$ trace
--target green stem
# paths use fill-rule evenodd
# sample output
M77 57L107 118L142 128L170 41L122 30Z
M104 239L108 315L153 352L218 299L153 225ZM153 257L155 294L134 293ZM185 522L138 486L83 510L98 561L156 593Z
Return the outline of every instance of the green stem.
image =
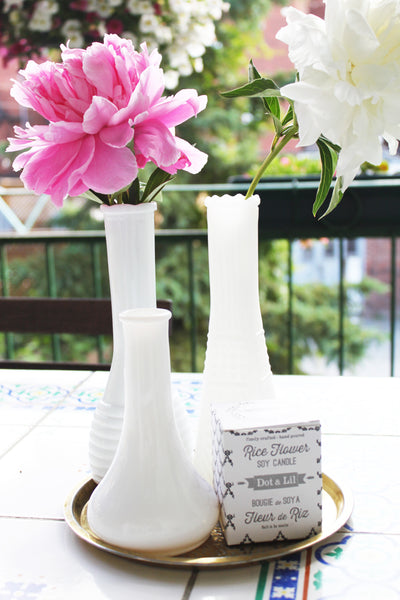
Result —
M255 189L264 173L273 160L278 156L282 149L286 146L288 142L296 136L298 132L297 126L292 126L282 138L271 150L257 171L251 183L246 195L246 199L254 195Z

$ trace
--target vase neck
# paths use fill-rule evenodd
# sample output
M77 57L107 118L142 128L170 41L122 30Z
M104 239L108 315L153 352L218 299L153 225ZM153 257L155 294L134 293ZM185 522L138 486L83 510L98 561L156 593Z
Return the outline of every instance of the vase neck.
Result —
M113 317L114 339L122 330L117 316L123 311L131 308L156 307L155 247L154 224L154 212L156 208L155 202L147 204L128 205L102 206L106 237L108 265Z
M125 420L140 428L145 420L156 429L158 424L162 426L163 419L172 416L170 374L170 353L169 348L168 325L171 314L168 310L155 308L124 311L120 316L123 328L125 355L124 359L125 367L124 371L126 404L125 405Z
M259 305L258 270L258 203L246 200L242 197L242 201L235 201L230 204L225 198L213 197L208 199L207 206L210 287L210 328L218 327L219 331L233 334L240 324L252 334L254 330L262 328L262 323Z

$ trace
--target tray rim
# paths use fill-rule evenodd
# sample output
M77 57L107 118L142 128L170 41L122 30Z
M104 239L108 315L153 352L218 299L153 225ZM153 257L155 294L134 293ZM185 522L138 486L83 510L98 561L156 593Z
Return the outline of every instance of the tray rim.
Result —
M343 483L339 484L323 472L322 476L323 490L328 494L335 504L337 512L336 519L324 526L324 521L320 533L310 538L285 542L280 549L266 542L253 545L260 547L258 551L253 549L252 554L246 554L240 550L241 546L227 546L231 553L237 547L237 554L232 554L212 557L208 556L201 556L197 557L181 555L176 556L156 555L147 554L111 545L94 535L85 522L85 510L89 499L97 484L93 479L88 478L72 490L66 499L64 506L64 513L65 521L73 532L82 540L94 547L120 557L155 566L190 568L205 568L246 566L263 561L272 560L306 549L328 538L342 528L350 517L353 509L353 498L350 488ZM83 494L85 499L83 506L78 506L78 501ZM200 551L201 547L194 551Z

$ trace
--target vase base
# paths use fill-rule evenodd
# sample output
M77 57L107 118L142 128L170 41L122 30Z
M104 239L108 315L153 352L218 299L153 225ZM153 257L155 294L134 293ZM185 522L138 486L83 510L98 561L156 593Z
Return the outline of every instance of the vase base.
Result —
M176 556L146 556L107 544L96 538L87 530L83 521L83 510L96 486L93 480L88 480L81 484L70 493L66 501L64 511L67 524L77 536L87 544L116 556L150 565L174 567L200 567L213 568L230 567L253 564L261 561L277 559L292 553L301 551L326 539L343 526L351 515L353 502L351 490L324 474L322 495L323 515L322 533L304 540L294 540L277 544L263 543L227 546L222 532L218 524L204 544L191 552Z
M137 547L126 547L114 544L98 536L91 528L89 524L87 515L88 503L84 507L81 514L81 523L83 528L90 536L92 538L101 544L105 544L109 547L113 547L117 550L121 550L139 554L144 557L149 559L153 558L178 556L197 549L206 542L210 535L210 532L194 542L171 548L154 548L150 550Z

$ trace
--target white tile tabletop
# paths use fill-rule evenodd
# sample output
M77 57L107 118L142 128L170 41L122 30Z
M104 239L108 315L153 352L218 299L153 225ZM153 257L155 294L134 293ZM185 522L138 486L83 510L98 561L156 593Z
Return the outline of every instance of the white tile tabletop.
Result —
M285 598L300 600L394 600L400 598L400 471L397 463L400 452L400 380L395 378L321 377L275 376L276 398L271 407L275 410L284 405L288 411L300 410L322 420L322 451L323 472L348 483L354 495L355 507L351 519L340 532L308 550L274 561L239 568L197 570L148 566L111 555L88 545L76 537L64 521L63 504L70 491L90 475L87 452L89 427L96 405L102 394L107 377L105 372L2 370L0 374L0 600L77 600L89 598L95 600L262 600ZM201 374L173 374L174 399L184 406L191 427L195 427L201 389Z

